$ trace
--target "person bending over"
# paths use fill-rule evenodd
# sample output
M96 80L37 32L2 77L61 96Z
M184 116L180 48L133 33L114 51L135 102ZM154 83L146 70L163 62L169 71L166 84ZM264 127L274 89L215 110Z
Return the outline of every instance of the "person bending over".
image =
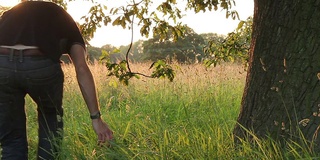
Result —
M85 57L86 51L85 43L81 34L75 22L67 12L59 6L51 2L39 1L26 1L20 3L4 13L1 17L0 22L0 141L2 150L1 154L3 159L18 160L28 159L28 149L26 129L25 97L27 94L34 100L37 105L39 132L39 139L37 159L57 159L58 157L62 138L63 126L63 110L62 106L64 74L61 68L60 58L62 54L68 53L75 67L77 80L91 117L93 128L100 142L104 142L113 139L113 133L107 124L100 116L100 113L93 76L87 65Z

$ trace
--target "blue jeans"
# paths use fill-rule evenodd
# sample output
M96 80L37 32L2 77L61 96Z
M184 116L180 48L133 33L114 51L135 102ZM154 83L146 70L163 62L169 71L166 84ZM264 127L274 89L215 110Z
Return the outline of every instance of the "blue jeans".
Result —
M53 61L43 56L24 56L26 57L3 55L0 54L0 141L2 150L1 155L2 159L19 160L28 159L28 147L26 129L25 97L27 93L37 104L39 130L38 131L39 136L38 153L38 159L56 159L59 152L59 148L61 144L63 128L63 123L62 119L63 113L62 103L63 91L63 86L64 76L60 64Z

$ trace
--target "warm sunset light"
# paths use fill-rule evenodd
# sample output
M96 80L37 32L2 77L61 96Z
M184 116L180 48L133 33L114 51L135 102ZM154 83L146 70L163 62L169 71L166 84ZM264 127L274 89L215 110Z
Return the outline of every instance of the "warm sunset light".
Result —
M21 1L17 0L0 0L0 6L7 7L11 7L19 3Z
M180 20L185 24L194 29L196 33L200 34L205 33L216 33L225 35L232 31L238 26L239 20L225 19L225 11L214 11L205 13L201 12L197 14L191 11L184 11L183 13L185 16ZM103 26L97 30L93 38L90 42L91 45L98 47L100 47L106 44L111 44L117 46L126 45L130 43L131 39L131 30L121 28L110 25L108 26ZM68 1L68 7L67 12L78 22L82 22L81 17L87 14L92 4L91 1L85 0ZM240 15L241 20L245 20L249 16L253 14L253 0L247 1L239 1L234 9L236 9ZM131 1L129 0L116 1L98 0L93 0L100 3L104 2L109 8L116 6L127 5L126 1ZM19 3L22 0L0 0L0 6L7 7L11 7ZM145 37L141 37L139 27L135 25L134 30L134 41L141 39L145 39Z

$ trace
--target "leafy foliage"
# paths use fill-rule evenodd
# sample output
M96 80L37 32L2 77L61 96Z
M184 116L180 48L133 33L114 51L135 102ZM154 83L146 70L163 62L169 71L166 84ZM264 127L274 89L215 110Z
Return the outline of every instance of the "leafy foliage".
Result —
M196 34L190 27L190 32L185 32L184 37L180 37L176 42L169 40L158 41L157 37L151 38L147 40L140 40L133 43L130 52L128 56L132 63L138 62L142 62L142 63L151 61L155 62L158 60L165 60L169 62L190 63L202 62L206 58L203 49L209 41L214 41L211 43L220 43L225 40L225 35L219 35L214 33ZM92 62L99 59L101 55L102 49L110 53L109 57L111 62L114 63L124 60L129 49L130 45L128 45L117 47L107 44L100 48L89 46L88 47L89 60ZM113 51L117 50L117 52Z
M204 54L203 50L202 49L205 45L205 41L203 37L194 32L195 31L187 26L184 26L184 34L181 36L175 41L173 36L169 31L167 38L161 40L161 37L157 36L148 40L143 43L143 54L145 55L145 59L155 61L159 59L168 59L172 60L173 59L179 61L177 62L186 63L193 63L199 61L203 58Z
M102 50L102 54L100 58L100 61L105 64L109 72L107 75L110 76L114 76L119 79L120 82L126 85L128 85L129 79L130 79L135 76L134 74L128 71L127 65L127 61L125 60L123 60L119 63L112 63L110 59L110 55L112 55L112 53L108 51L104 50ZM119 51L115 50L112 52L115 53ZM139 78L137 75L136 78Z
M89 41L93 37L95 32L102 24L106 26L110 24L114 26L120 26L125 29L129 29L133 30L134 22L139 26L141 35L147 37L152 33L153 36L159 38L160 42L164 40L176 41L185 34L185 28L178 20L182 18L181 9L176 0L165 0L161 2L156 2L149 0L143 0L136 2L135 0L131 0L124 6L115 7L110 9L101 3L98 3L93 0L89 0L94 4L89 11L90 12L81 18L85 21L80 26L83 36ZM205 1L193 0L188 0L184 9L194 9L195 13L215 10L219 8L226 10L226 17L238 18L237 12L230 9L235 5L235 0L209 0ZM133 41L130 45L126 54L126 59L121 61L118 63L111 63L111 61L105 61L110 73L109 75L115 75L119 80L125 84L128 84L129 79L138 75L143 75L143 74L131 72L129 61L129 55ZM158 61L154 64L156 71L150 77L168 77L171 82L174 76L170 66L163 64L165 61ZM182 54L186 54L188 56L193 54L197 56L198 51L196 51L195 45L191 45L194 49L188 49L185 51L181 51ZM50 0L66 8L66 2L74 0ZM149 9L156 5L155 10ZM101 58L105 60L107 58Z
M219 8L225 9L226 11L226 18L232 17L232 19L238 19L239 17L238 13L234 10L231 10L232 6L234 6L236 5L235 0L208 0L204 1L198 0L188 0L187 7L187 8L192 9L193 9L195 13L202 11L204 12L208 10L209 11L216 10Z
M106 67L108 68L109 72L108 76L114 76L118 78L120 82L121 82L126 85L128 85L130 79L133 77L139 78L140 77L133 73L128 71L127 65L127 61L125 60L124 60L119 63L106 63Z
M219 35L215 33L211 33L197 34L190 28L191 33L187 34L183 37L181 37L175 42L169 40L165 41L159 41L156 37L146 40L140 40L133 43L129 55L130 62L143 62L141 63L160 60L165 60L168 62L176 61L180 63L186 63L203 62L203 59L207 58L203 51L203 47L205 47L208 42L215 43L213 44L221 43L225 40L226 36L222 35ZM99 59L102 53L106 51L111 54L107 57L109 57L111 62L115 63L126 59L126 55L130 46L130 45L123 46L117 47L107 44L100 48L89 46L88 47L89 61L93 62Z
M101 27L101 22L103 22L105 26L106 25L111 22L111 18L105 15L104 10L108 9L107 8L107 7L101 4L97 4L93 6L92 6L89 11L90 14L87 14L87 16L82 17L85 21L86 23L81 24L80 27L82 34L89 40L94 36L94 32L98 29L97 28Z
M158 60L158 61L154 63L150 66L150 70L151 68L155 68L155 69L152 73L151 77L154 78L167 78L172 82L175 76L174 70L173 70L171 66L167 64L162 60Z
M127 60L123 60L118 63L114 63L110 61L110 55L113 54L104 50L102 52L102 56L100 57L100 61L105 64L109 72L107 75L110 76L115 76L122 84L127 85L129 84L129 80L134 77L140 79L139 75L140 75L151 78L168 78L172 82L175 76L175 73L171 66L165 63L165 61L159 60L151 65L149 69L155 68L154 69L154 70L150 76L140 73L132 72L130 68L129 64ZM116 51L112 51L114 52L118 52L118 50Z
M100 27L102 22L105 25L109 25L110 23L114 26L120 26L125 29L133 29L132 23L135 23L139 26L141 35L147 37L152 33L153 36L159 36L161 40L165 39L169 35L166 33L171 33L175 41L179 36L183 36L183 25L177 20L182 18L181 9L178 4L176 0L167 0L160 2L156 2L149 0L142 0L138 2L132 0L127 3L127 6L121 6L108 9L108 7L100 3L96 3L92 7L87 15L82 18L86 21L81 26L82 33L89 37L93 37L94 33L98 27ZM210 0L206 1L192 0L188 0L184 9L193 9L197 13L201 11L209 11L216 10L219 8L226 10L226 18L231 17L234 19L238 18L237 12L231 9L235 4L235 0ZM151 8L156 5L155 10L151 10ZM173 22L173 26L171 23L168 22ZM107 14L106 11L110 11Z
M84 17L86 23L81 26L83 33L89 37L92 37L97 28L102 21L106 26L110 23L115 26L120 26L125 29L133 29L133 23L136 23L135 18L137 19L137 23L140 28L140 33L142 36L149 37L151 30L153 35L153 36L157 38L159 43L155 42L154 45L162 46L164 42L178 41L179 37L183 37L185 33L185 26L181 25L177 20L182 18L181 9L179 8L176 0L167 0L158 4L155 11L150 11L151 5L154 3L150 0L142 0L138 2L132 0L125 6L116 7L109 10L109 14L114 15L118 15L113 21L111 17L103 12L103 7L106 11L108 7L98 4L92 7L88 16ZM236 4L234 0L210 0L206 1L192 0L188 0L185 9L192 9L196 12L210 10L216 10L219 8L225 9L227 18L231 16L233 19L238 18L237 12L231 10L232 6ZM117 77L127 85L127 80L136 75L131 72L129 64L129 53L132 46L132 41L126 55L126 60L121 61L119 64L106 64L111 73ZM156 70L151 77L168 77L171 82L174 76L170 66L162 63L165 61L156 61L155 66ZM170 51L174 54L180 53L180 55L185 54L185 58L191 55L197 56L198 51L196 51L195 45L191 44L192 49L187 49L184 51L177 52L178 50ZM176 25L169 24L170 20ZM148 49L148 45L144 45L145 49ZM194 41L190 42L199 43Z
M142 58L143 60L144 54L144 50L142 45L144 42L144 40L139 40L135 42L134 42L131 47L131 49L129 53L128 58L129 58L131 62L141 62ZM125 58L127 53L130 46L130 45L123 46L125 45L123 45L119 47L120 52L119 53L119 57L120 55L123 60Z
M237 60L244 63L246 66L248 63L249 56L248 54L250 46L251 39L252 25L252 17L250 17L245 21L240 21L238 26L236 30L233 32L229 33L227 37L222 41L217 43L216 41L209 41L208 45L204 48L204 52L208 55L208 59L205 60L205 65L208 66L214 65L215 66L221 62L222 61L233 61Z

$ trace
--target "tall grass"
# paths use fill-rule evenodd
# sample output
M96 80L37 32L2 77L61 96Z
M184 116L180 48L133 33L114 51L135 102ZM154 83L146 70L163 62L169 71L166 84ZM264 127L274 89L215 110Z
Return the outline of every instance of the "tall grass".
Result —
M64 121L65 123L62 159L89 159L93 160L116 159L249 159L284 159L286 154L281 152L277 145L271 141L257 141L262 147L253 147L248 143L244 142L242 148L236 148L233 143L232 131L238 115L246 75L242 67L235 65L224 65L207 69L201 65L176 65L176 77L173 83L163 79L150 79L146 78L134 79L129 82L129 86L123 86L114 78L106 76L107 70L103 65L95 64L90 66L95 78L101 107L104 120L108 123L114 132L115 140L110 143L112 147L102 146L97 146L97 139L92 128L90 118L75 78L74 68L70 65L64 65L65 79L64 107L65 111ZM30 151L29 155L30 159L35 159L37 142L36 108L33 102L28 97L26 106L28 115L28 139ZM148 64L133 64L132 70L149 74Z

